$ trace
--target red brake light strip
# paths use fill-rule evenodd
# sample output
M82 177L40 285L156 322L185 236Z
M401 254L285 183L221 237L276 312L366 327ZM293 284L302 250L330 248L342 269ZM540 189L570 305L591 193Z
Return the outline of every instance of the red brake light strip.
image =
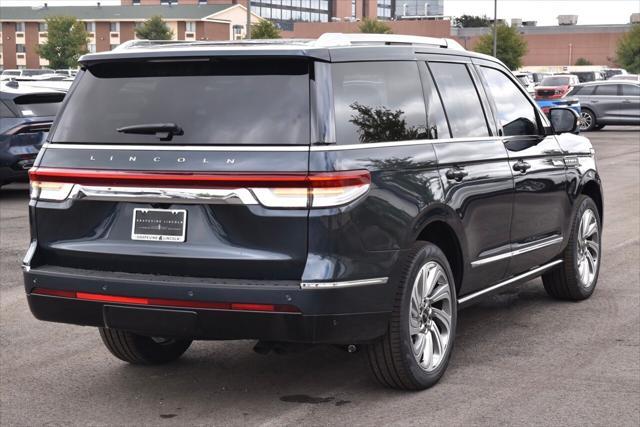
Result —
M296 307L291 305L269 304L245 303L233 303L183 300L154 298L121 296L72 291L41 288L34 288L31 293L37 295L54 296L89 301L137 305L208 309L229 310L245 311L299 313L301 311Z

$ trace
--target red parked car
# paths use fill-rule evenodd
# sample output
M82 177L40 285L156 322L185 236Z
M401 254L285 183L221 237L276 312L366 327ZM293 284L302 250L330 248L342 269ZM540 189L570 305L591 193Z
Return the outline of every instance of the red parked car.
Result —
M567 74L565 75L556 75L545 77L535 89L535 99L555 99L564 97L574 85L580 84L577 76Z

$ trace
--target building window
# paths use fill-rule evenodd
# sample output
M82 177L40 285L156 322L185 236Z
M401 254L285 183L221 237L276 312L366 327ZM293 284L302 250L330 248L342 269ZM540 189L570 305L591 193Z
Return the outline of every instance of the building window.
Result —
M48 31L48 24L45 22L42 22L38 23L38 31L40 32L44 32Z
M330 9L329 0L251 0L252 10L261 17L278 21L295 21L318 22L328 22ZM350 1L348 0L338 0L341 1Z
M132 4L135 5L140 5L140 0L132 0Z
M95 33L95 22L85 22L85 27L87 32L94 33Z
M25 32L25 23L23 22L17 22L16 25L16 32Z
M356 18L356 0L352 0L351 3L351 18L354 19Z
M88 44L88 49L89 53L95 53L96 51L96 44Z
M188 32L196 32L196 22L193 21L189 21L185 23L185 31Z
M26 53L26 49L24 44L16 44L16 52L19 53Z
M110 25L110 32L120 32L120 23L118 22L111 22Z
M391 0L378 0L377 3L377 15L378 19L390 19L391 17Z

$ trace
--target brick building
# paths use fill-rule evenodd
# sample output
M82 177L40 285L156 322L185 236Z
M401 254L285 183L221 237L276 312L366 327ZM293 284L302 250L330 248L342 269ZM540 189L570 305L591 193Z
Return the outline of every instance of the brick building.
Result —
M90 52L108 51L118 44L135 38L135 27L154 15L161 15L173 33L173 38L179 40L229 40L243 37L246 23L246 10L240 2L232 3L233 0L226 0L224 4L209 0L210 4L206 4L193 0L190 5L160 4L141 6L130 5L116 6L81 6L32 8L28 7L0 7L0 33L1 47L0 66L6 69L17 68L39 68L48 66L48 62L37 54L37 45L46 42L47 34L45 18L59 15L74 16L85 24L90 36L88 46ZM258 22L261 18L254 14L251 22Z

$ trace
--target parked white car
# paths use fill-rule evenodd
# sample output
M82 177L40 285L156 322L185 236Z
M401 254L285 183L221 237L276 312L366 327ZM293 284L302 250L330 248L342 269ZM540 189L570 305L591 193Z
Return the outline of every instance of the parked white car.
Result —
M530 74L525 72L519 72L514 74L516 77L531 96L535 96L535 84Z

